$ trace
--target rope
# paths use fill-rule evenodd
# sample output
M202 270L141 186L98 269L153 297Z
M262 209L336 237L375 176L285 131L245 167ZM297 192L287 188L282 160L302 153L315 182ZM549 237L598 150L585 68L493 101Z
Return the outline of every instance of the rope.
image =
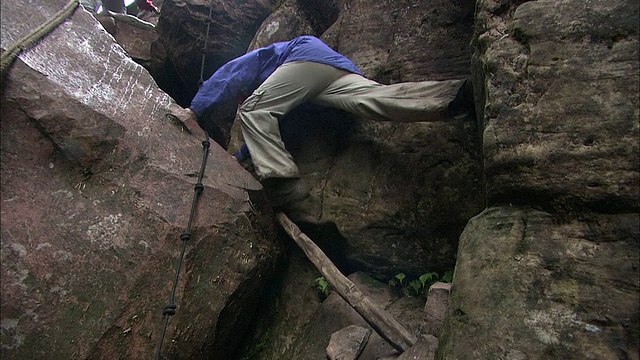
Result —
M22 51L32 46L56 27L67 19L75 10L79 4L79 0L70 0L65 7L54 15L55 16L24 37L14 44L1 55L0 62L0 75L4 76L5 72Z
M180 236L182 242L182 246L171 291L169 304L164 307L163 312L163 326L156 352L156 360L161 360L161 351L168 324L169 317L176 313L175 294L184 257L186 250L187 243L191 238L191 227L197 206L198 200L204 188L202 183L202 179L205 169L210 145L209 136L205 130L205 139L202 143L203 147L203 156L200 170L198 174L198 179L194 189L194 197L192 201L191 211L186 229ZM204 68L207 46L212 18L212 5L210 2L209 15L207 21L207 28L204 46L202 52L202 59L199 84L200 88L204 81Z
M181 253L179 258L168 305L163 310L163 327L157 349L156 355L156 359L160 359L162 345L168 324L168 318L176 313L175 295L183 260L185 255L187 242L191 239L191 228L196 211L199 198L204 189L202 182L203 175L205 170L210 146L209 135L205 132L205 140L202 141L203 149L203 156L197 182L194 187L194 196L192 202L190 214L186 229L180 236L182 243ZM68 18L75 10L79 4L79 0L70 0L64 8L55 14L53 18L49 20L21 39L0 55L0 75L4 76L5 72L22 51L32 46ZM201 70L200 86L203 82L204 65L212 12L212 7L210 6L206 37L204 46Z
M181 254L180 254L171 291L169 304L164 307L163 312L163 326L160 339L157 348L156 355L156 359L160 360L161 350L168 324L169 317L176 313L175 295L183 260L186 250L187 243L191 238L191 227L197 207L198 200L204 188L202 180L208 156L210 144L208 133L205 139L202 143L203 147L203 156L197 182L194 187L194 196L192 202L191 210L187 226L185 230L180 236L182 243Z
M204 71L206 55L207 50L208 38L212 21L212 11L213 7L211 3L210 2L209 10L209 14L207 20L207 29L205 39L205 41L202 52L201 70L200 72L199 87L203 85L204 79Z

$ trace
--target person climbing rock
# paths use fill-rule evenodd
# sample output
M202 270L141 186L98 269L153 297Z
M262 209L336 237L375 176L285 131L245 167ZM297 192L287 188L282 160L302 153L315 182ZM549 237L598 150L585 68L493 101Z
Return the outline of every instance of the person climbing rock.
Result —
M80 0L79 3L82 6L87 10L93 13L97 12L99 8L101 5L101 1L99 0Z
M235 155L240 160L251 155L255 172L262 183L274 209L284 209L308 196L309 192L300 177L300 172L291 155L286 149L280 134L279 121L284 115L302 103L309 101L320 105L341 109L366 118L387 121L417 122L446 120L467 113L473 113L473 98L471 82L466 80L408 82L389 85L383 85L364 77L355 64L345 56L337 52L316 37L306 35L253 50L223 65L203 83L188 108L177 114L173 114L189 128L196 126L199 117L212 106L237 101L239 118L246 147Z
M135 2L137 6L140 10L151 11L149 12L159 13L159 10L152 0L135 0Z
M121 14L127 13L127 7L124 0L80 0L80 3L84 8L93 13L96 13L100 11L100 9L104 12L123 13ZM159 10L152 0L135 0L135 3L139 10L144 10L156 13L160 12Z
M126 6L124 0L102 0L102 10L104 11L108 11L114 13L118 13L125 14L126 12Z

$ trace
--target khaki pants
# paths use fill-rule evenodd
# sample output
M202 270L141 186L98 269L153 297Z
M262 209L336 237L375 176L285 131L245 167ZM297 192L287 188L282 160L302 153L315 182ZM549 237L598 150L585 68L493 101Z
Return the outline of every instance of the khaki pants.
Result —
M309 101L326 106L345 110L355 115L378 120L412 122L445 120L448 103L453 100L464 80L414 82L383 85L358 75L347 72L328 65L311 62L290 62L282 65L261 84L239 108L239 115L244 139L251 155L256 172L260 180L277 177L299 177L299 171L291 155L286 149L281 138L278 121L288 112L305 101Z

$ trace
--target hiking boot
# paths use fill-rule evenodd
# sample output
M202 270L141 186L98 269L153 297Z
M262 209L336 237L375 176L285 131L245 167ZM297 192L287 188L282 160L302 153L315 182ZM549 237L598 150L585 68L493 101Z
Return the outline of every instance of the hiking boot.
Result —
M283 210L291 207L295 203L301 201L309 196L309 190L302 180L299 178L269 178L262 181L264 188L273 208L277 210Z
M473 119L476 117L475 110L474 98L473 89L473 85L472 80L469 78L464 81L464 82L458 91L455 98L449 103L448 108L448 114L452 117L456 117L464 115Z

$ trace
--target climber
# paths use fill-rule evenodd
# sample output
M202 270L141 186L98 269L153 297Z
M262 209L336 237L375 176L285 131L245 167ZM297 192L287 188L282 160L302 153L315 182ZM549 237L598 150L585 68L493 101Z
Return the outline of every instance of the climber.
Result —
M87 10L93 13L97 12L99 8L101 5L101 1L99 0L80 0L79 2L81 6L82 6Z
M159 13L159 10L152 0L135 0L135 2L137 6L140 10L144 10L156 13Z
M109 12L116 13L127 13L127 6L124 0L80 0L80 3L84 8L93 13ZM152 0L135 0L135 3L138 9L158 13L159 9L155 5Z
M306 101L343 110L371 119L410 122L443 120L467 113L473 113L473 99L471 81L459 80L413 82L384 85L365 78L353 62L313 36L300 36L289 41L277 43L253 50L225 64L204 82L187 109L171 115L176 117L195 133L204 131L194 128L198 126L198 120L211 106L237 101L242 132L246 145L235 156L241 161L250 154L256 174L263 185L274 208L284 209L308 196L308 190L300 178L300 173L290 153L286 150L280 135L279 120L292 109Z

